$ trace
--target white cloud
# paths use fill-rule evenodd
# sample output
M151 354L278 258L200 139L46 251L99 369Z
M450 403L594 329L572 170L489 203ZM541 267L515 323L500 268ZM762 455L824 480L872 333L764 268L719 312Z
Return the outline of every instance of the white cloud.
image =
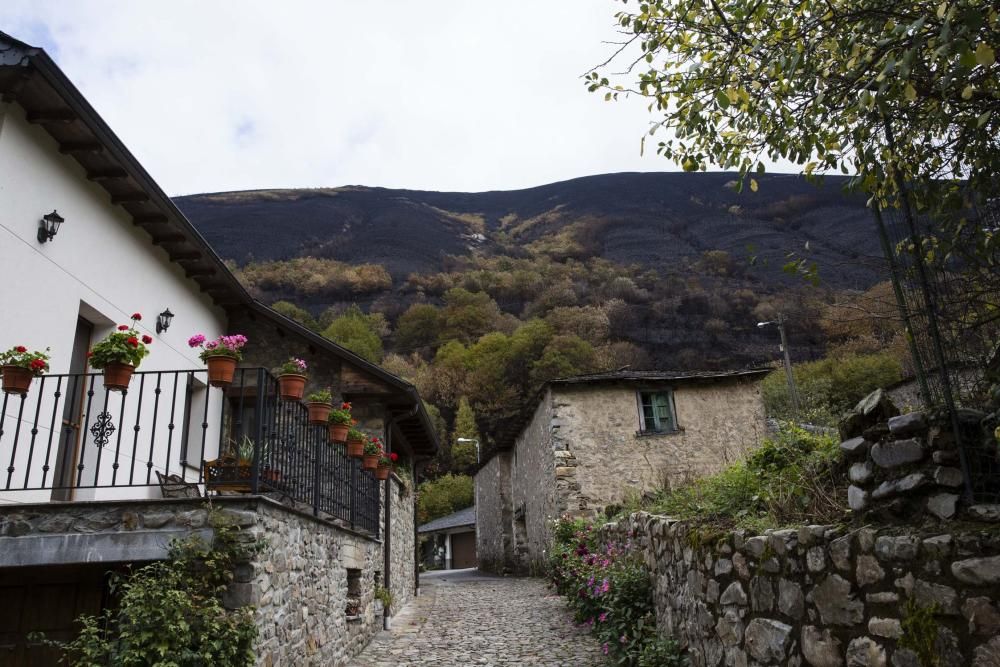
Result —
M639 156L639 140L651 119L642 100L634 99L612 105L587 92L579 76L605 58L611 47L601 41L615 39L614 13L623 5L612 0L406 1L359 2L286 0L281 3L245 0L240 2L69 0L6 0L0 7L0 30L46 49L169 194L271 187L312 187L357 184L420 189L472 191L526 187L593 173L673 169L672 164L651 154Z

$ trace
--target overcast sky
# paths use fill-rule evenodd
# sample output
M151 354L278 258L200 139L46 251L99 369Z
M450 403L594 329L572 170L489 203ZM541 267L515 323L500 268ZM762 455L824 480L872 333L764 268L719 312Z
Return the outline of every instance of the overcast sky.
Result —
M595 173L676 169L650 150L641 158L638 144L651 119L642 100L609 103L586 91L580 76L610 53L607 41L616 39L614 15L623 5L615 0L369 0L195 1L1 0L0 29L31 44L44 47L169 195L275 187L316 187L354 184L422 189L472 191L521 188Z

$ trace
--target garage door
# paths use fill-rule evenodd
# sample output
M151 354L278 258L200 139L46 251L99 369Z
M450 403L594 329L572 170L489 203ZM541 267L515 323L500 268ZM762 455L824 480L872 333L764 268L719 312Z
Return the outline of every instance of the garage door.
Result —
M474 532L452 534L451 538L452 544L452 567L456 569L473 568L477 566L475 536Z
M101 608L107 565L78 567L13 568L0 571L0 667L14 666L25 667L48 667L59 664L59 651L27 640L29 632L42 632L49 640L70 641L79 629L75 619L81 614L97 615Z

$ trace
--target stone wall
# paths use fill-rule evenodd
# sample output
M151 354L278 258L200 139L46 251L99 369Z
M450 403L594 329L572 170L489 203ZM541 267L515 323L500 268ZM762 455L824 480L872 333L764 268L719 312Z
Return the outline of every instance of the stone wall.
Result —
M961 531L923 533L867 527L848 532L840 527L812 526L751 536L742 531L711 534L700 527L639 512L603 529L610 538L632 539L651 569L658 625L663 635L676 637L688 651L693 667L762 665L865 666L921 667L920 659L907 641L927 641L939 667L996 667L1000 661L1000 532L980 526ZM924 619L922 632L909 624Z
M559 431L553 424L552 390L548 390L536 409L533 416L516 441L512 457L511 486L513 503L513 523L510 529L512 537L514 568L519 571L530 571L544 560L543 551L551 541L549 527L551 520L576 507L567 507L567 500L578 490L570 475L564 474L572 469L566 466L575 465L566 445L552 438Z
M950 419L942 415L919 411L901 414L883 390L877 390L863 400L840 424L840 433L844 439L840 447L850 463L848 474L851 484L847 493L848 504L855 513L882 521L905 521L911 523L923 519L946 521L960 518L979 519L1000 518L1000 505L962 503L964 479L960 461L960 453ZM983 440L995 443L993 435L982 428L985 413L963 408L958 417L967 452L975 451Z
M412 598L415 584L416 568L415 560L414 509L414 496L411 486L394 475L391 478L391 517L390 560L391 572L390 589L393 599L392 613L395 613Z
M511 453L506 450L497 453L475 474L476 539L477 557L480 569L498 573L513 570L512 557L513 552L512 531L513 514L510 493Z

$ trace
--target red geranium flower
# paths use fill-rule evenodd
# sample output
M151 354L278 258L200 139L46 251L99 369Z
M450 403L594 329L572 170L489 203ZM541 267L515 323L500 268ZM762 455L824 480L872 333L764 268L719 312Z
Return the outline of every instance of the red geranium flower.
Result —
M30 368L37 371L45 368L46 364L44 360L38 359L34 359L30 364Z
M123 325L120 325L116 328L120 331L125 331L129 329L130 327L127 325L121 324Z
M346 410L351 410L351 403L349 402L343 402L341 406L341 409Z
M139 339L134 336L132 336L127 339L127 343L132 346L134 347L138 347L139 343Z
M18 346L14 349L19 353L23 353L27 352L27 348L24 346Z
M391 452L393 453L390 453L389 457L392 462L396 462L398 459L398 454L395 452Z
M137 312L132 314L131 319L137 321L141 321L142 317L140 313Z
M93 352L92 351L88 351L86 355L88 359L89 358L93 356Z
M148 335L143 335L142 338L142 342L147 345L152 343L153 341L152 337Z

